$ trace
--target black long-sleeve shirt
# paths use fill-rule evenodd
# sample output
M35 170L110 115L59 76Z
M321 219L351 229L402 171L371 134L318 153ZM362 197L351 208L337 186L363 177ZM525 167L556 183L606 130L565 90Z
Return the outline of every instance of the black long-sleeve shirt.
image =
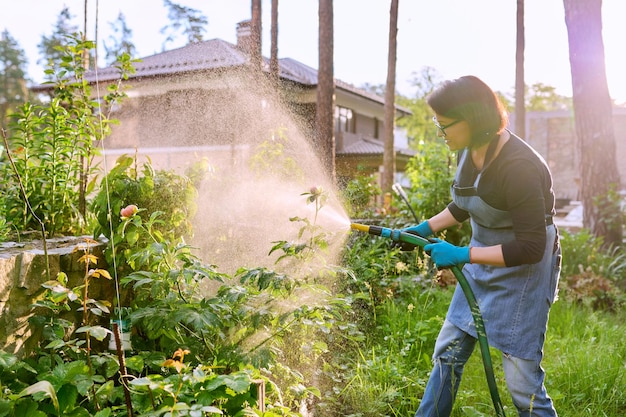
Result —
M505 266L514 266L539 262L542 258L546 242L546 217L555 215L554 204L555 200L552 184L552 176L544 159L533 149L517 136L511 134L510 138L503 146L500 152L483 172L477 191L478 195L488 204L497 209L510 212L515 236L515 240L501 243ZM452 203L447 207L458 222L469 219L469 213ZM472 163L470 157L468 163Z

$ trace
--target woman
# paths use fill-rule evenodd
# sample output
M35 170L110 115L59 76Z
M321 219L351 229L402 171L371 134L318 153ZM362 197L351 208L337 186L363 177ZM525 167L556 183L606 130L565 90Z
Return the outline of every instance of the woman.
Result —
M403 230L427 237L469 219L472 228L470 246L460 247L441 241L424 246L439 269L465 263L463 271L479 303L490 345L502 351L503 367L509 391L520 416L557 416L556 412L544 386L545 373L541 366L549 309L555 298L560 269L560 250L558 232L552 222L554 212L554 197L551 174L545 161L526 143L506 129L507 114L500 100L486 84L474 76L465 76L445 83L428 97L428 103L434 112L434 123L450 150L458 151L458 167L451 190L453 200L444 210L418 225ZM477 336L468 303L458 284L436 343L433 358L434 365L416 417L449 416L461 378L464 366L474 348Z

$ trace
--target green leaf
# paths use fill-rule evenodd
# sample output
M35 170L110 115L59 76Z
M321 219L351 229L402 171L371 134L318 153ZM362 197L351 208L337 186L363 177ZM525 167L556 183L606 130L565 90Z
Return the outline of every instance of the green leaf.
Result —
M16 405L13 417L47 417L46 413L43 412L37 409L39 405L33 400L29 401L22 401Z
M57 394L59 403L59 408L64 415L67 411L71 410L75 407L78 396L78 392L75 386L71 384L64 384L59 390Z
M0 350L0 367L5 368L9 368L14 365L17 361L17 357L14 355Z
M0 417L4 417L8 415L11 411L11 401L3 399L0 399Z
M146 377L142 377L144 378L139 378L133 379L130 383L131 385L138 386L148 386L152 384L153 383L152 380Z
M248 391L251 383L252 383L248 374L242 373L235 373L237 374L225 375L220 375L208 383L205 388L209 391L215 390L221 386L225 386L229 388L236 393L242 393Z
M46 349L56 350L66 345L66 342L61 339L57 339L59 340L54 340L45 346L45 350Z
M144 361L143 357L139 356L131 356L126 359L126 367L137 372L142 372L145 365L144 366Z
M112 416L112 410L109 408L107 408L97 412L93 417L108 417Z
M107 336L113 334L110 330L101 326L84 326L77 329L75 333L84 333L89 332L89 335L102 342Z
M126 232L126 239L129 245L134 245L138 241L140 236L137 230L138 229L132 229Z
M18 398L35 394L36 393L43 393L47 397L51 398L54 406L58 414L60 414L59 402L54 388L50 382L43 380L45 381L40 381L26 388L18 394Z

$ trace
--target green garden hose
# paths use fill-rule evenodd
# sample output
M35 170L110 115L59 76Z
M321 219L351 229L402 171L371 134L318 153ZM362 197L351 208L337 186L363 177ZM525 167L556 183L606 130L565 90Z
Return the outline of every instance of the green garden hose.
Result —
M474 320L484 368L490 393L497 417L505 417L504 410L499 395L495 379L489 347L483 320L478 303L472 290L465 276L457 265L450 268L459 283L470 306L471 313ZM351 229L360 231L379 236L386 237L398 242L403 242L422 247L431 242L429 240L416 235L389 228L352 223Z

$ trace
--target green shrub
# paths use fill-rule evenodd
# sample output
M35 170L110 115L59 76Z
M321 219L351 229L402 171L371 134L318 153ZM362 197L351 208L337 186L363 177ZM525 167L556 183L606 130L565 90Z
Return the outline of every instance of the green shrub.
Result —
M578 274L588 269L597 274L619 281L626 278L626 256L621 248L612 248L608 249L604 248L602 238L596 237L587 229L583 229L574 233L566 231L561 231L561 242L563 254L563 260L562 275L567 276Z
M97 221L93 233L94 237L105 236L111 241L106 252L106 260L111 267L115 264L118 276L124 276L133 271L138 270L137 266L129 263L132 255L140 249L149 247L151 243L165 241L172 245L176 245L192 234L191 221L195 213L197 191L189 178L166 171L154 171L149 161L143 164L141 172L138 172L135 158L125 155L118 157L116 164L102 180L99 190L92 203L92 209ZM138 216L128 223L121 214L123 208L134 205L138 210ZM141 228L142 224L150 224L147 234ZM112 257L115 250L115 261Z
M133 291L129 304L122 307L132 322L132 351L126 351L125 368L114 355L97 344L112 333L98 322L111 316L112 300L93 300L88 294L91 277L111 278L105 270L89 267L97 259L88 253L82 258L87 262L84 284L70 289L64 275L44 284L45 291L30 322L42 337L33 356L22 362L9 355L0 359L1 383L6 388L0 396L0 410L31 415L125 415L128 406L140 415L201 415L208 412L229 415L253 415L261 410L257 388L260 384L266 387L265 409L268 416L294 416L302 400L321 396L319 390L309 383L315 380L319 359L328 353L328 336L336 325L342 329L333 336L347 340L352 337L343 318L349 314L350 299L334 295L314 279L298 279L263 268L240 269L234 277L223 275L198 260L187 245L166 240L175 234L159 222L160 210L143 219L141 208L130 206L122 209L111 239L128 245L124 259L133 271L119 280ZM309 252L326 246L314 220L306 219L301 235ZM316 212L322 208L321 189L309 194L309 202L316 202ZM214 293L208 293L202 286L207 281L224 282ZM82 311L82 320L78 326L71 317ZM285 256L301 259L300 254L287 251ZM115 384L116 378L124 378L126 384Z
M587 304L595 308L613 311L618 311L626 301L624 294L624 284L626 280L626 255L621 247L609 248L604 247L602 238L594 237L587 228L574 233L565 231L561 232L561 241L563 256L560 290L562 295L569 301Z
M373 218L378 216L377 203L377 199L382 192L375 176L371 175L360 174L345 184L342 190L342 195L350 218L364 219L367 218Z

